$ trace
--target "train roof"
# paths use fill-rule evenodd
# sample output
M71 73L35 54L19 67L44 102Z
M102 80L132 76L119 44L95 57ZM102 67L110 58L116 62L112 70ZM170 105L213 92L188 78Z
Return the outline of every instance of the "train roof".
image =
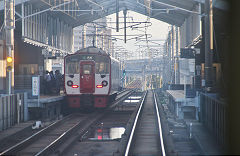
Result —
M120 61L119 60L114 58L115 57L110 56L111 60L112 60L119 63Z
M107 55L107 53L101 49L98 48L93 46L89 46L91 47L84 48L79 50L75 52L75 54L78 53L99 53Z

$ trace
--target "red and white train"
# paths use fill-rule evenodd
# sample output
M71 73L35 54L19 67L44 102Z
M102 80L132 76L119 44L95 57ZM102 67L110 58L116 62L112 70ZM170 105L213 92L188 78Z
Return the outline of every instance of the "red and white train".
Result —
M98 48L94 47L89 47L77 51L75 54L67 55L64 59L64 72L65 74L64 79L65 91L67 99L68 107L71 108L103 108L107 107L110 102L115 99L120 86L120 66L119 61L111 57L104 51Z

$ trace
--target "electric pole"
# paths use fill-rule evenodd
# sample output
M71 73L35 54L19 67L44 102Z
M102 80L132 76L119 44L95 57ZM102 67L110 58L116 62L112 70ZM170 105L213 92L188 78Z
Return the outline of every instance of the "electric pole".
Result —
M6 53L7 69L6 67L7 75L7 94L11 94L13 89L14 83L14 38L15 20L15 0L5 0L4 3L4 23L5 33L6 49Z

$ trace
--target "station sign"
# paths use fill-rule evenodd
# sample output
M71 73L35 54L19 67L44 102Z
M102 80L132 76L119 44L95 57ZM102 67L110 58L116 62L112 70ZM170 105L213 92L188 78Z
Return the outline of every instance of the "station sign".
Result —
M40 94L40 81L39 77L35 76L33 77L32 78L32 96L39 96Z
M94 60L94 56L90 55L85 55L84 57L83 55L81 59L84 60Z

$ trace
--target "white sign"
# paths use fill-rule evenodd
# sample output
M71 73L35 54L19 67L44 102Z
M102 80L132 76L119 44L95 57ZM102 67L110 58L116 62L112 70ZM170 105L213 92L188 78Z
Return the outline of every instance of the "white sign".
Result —
M205 87L205 79L202 79L202 87Z
M40 86L39 84L40 80L39 82L39 77L32 77L32 96L39 96Z

